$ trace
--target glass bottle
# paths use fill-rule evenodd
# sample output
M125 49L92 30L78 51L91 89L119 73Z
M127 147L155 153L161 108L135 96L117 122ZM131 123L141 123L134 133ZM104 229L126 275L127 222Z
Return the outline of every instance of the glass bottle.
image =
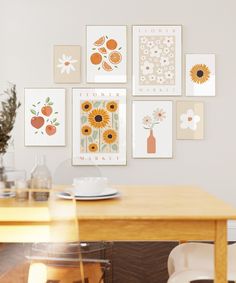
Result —
M52 185L52 180L50 172L47 166L46 165L45 156L41 156L40 158L36 158L36 162L34 167L31 173L31 181L30 185L31 189L50 190ZM44 201L48 200L49 196L49 192L43 192L39 191L41 192L32 192L32 198L36 201Z

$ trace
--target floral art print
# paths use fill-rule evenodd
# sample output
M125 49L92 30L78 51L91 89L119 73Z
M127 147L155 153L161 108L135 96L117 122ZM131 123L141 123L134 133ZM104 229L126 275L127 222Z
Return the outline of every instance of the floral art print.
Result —
M203 139L204 137L204 104L201 102L184 102L181 101L177 102L177 139Z
M133 95L181 95L181 26L134 26L133 29Z
M125 99L126 91L122 89L75 89L73 91L73 156L74 164L76 165L85 164L83 165L98 164L104 165L111 164L126 164L125 143L125 134L126 120Z

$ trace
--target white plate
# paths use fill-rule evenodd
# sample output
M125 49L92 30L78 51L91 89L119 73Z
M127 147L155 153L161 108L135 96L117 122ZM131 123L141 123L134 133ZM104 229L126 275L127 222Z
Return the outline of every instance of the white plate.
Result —
M0 192L0 199L11 198L15 197L15 193L11 192Z
M117 189L113 188L105 188L104 191L98 194L92 195L87 195L81 194L81 195L78 193L74 195L77 197L100 197L104 196L113 195L117 193L118 193ZM70 194L72 192L74 192L74 188L69 188L65 189L65 192L68 192Z
M75 193L75 197L78 198L94 198L99 197L99 198L103 197L110 196L114 195L118 193L117 189L111 188L105 188L104 191L99 194L93 195L81 195L77 193L76 195ZM73 192L75 191L74 188L67 188L69 189L65 189L64 193L70 195L72 191Z
M77 200L99 200L110 199L120 197L120 195L118 192L113 194L108 195L94 196L80 196L76 195L75 198ZM59 198L66 199L70 199L68 200L72 199L72 195L71 197L70 193L64 192L62 192L57 195Z

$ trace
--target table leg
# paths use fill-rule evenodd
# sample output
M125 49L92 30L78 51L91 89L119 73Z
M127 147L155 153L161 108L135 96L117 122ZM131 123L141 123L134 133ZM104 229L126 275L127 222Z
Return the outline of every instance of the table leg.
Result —
M227 221L223 220L218 220L220 221L216 221L215 236L215 278L214 283L226 283L227 281Z

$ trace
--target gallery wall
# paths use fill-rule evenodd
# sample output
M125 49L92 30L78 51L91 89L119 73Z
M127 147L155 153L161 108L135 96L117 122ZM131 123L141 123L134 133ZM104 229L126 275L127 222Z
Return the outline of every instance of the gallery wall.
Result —
M62 182L68 182L68 176L81 175L85 172L95 174L99 170L102 175L109 177L112 183L125 184L185 184L198 185L236 206L236 179L235 175L236 153L236 138L234 116L236 101L234 86L235 80L235 52L236 48L235 29L236 20L235 15L236 4L234 0L201 0L197 1L189 0L170 1L150 0L143 1L131 0L120 0L116 2L105 0L96 1L60 0L0 0L0 9L1 13L0 22L0 75L1 91L6 85L6 80L16 83L20 101L24 102L24 88L46 87L66 87L66 109L67 113L66 130L66 147L24 147L24 107L22 106L19 112L14 133L15 161L16 168L26 168L29 177L30 171L34 164L35 154L45 154L47 158L47 163L55 180ZM132 52L131 29L132 24L139 25L151 24L156 25L163 24L172 25L181 24L183 28L183 64L186 53L216 53L216 97L194 98L194 101L205 101L205 140L176 140L175 111L174 107L173 149L174 153L173 159L132 159L131 106L132 100L141 100L146 99L141 97L132 97L131 81L132 71ZM127 88L127 166L100 166L99 168L71 167L70 162L72 152L72 102L71 87L120 87ZM85 59L85 29L85 25L128 25L128 84L86 84L85 70L86 68ZM53 84L53 45L81 45L82 63L82 75L81 84L61 85ZM185 97L184 76L183 77L182 97L167 98L175 101L192 101L192 97ZM167 100L162 97L151 97L155 100Z

